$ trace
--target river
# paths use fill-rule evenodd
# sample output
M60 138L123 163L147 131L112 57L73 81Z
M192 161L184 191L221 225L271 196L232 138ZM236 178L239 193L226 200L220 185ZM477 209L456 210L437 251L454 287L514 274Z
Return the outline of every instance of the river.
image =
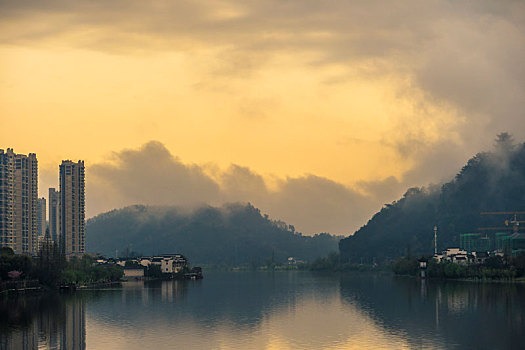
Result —
M525 349L525 285L519 284L442 281L424 281L390 276L353 274L318 275L307 272L208 272L202 281L134 281L110 288L78 291L72 294L45 293L4 297L0 300L0 349L155 349L450 349Z

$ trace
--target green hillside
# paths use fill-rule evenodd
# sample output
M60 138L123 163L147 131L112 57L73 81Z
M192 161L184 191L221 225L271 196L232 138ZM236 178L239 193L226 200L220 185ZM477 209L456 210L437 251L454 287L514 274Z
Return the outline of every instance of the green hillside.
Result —
M87 221L86 232L88 251L114 256L117 249L122 256L133 250L142 255L149 255L167 253L181 253L187 256L193 264L224 264L232 266L247 264L262 265L272 261L283 262L290 256L309 261L337 250L339 238L326 234L321 234L311 237L295 232L293 227L279 221L273 221L250 204L231 204L219 208L206 206L189 213L173 207L164 207L132 206L99 215Z
M525 210L525 144L513 145L511 136L502 132L498 137L493 151L480 153L470 159L453 180L440 186L409 189L401 199L385 206L352 236L341 240L339 245L341 257L344 262L378 262L388 259L395 259L404 255L409 251L414 254L431 254L433 250L433 228L436 224L439 230L438 249L459 246L459 233L477 232L477 227L502 226L505 217L497 216L481 216L480 211L506 211Z

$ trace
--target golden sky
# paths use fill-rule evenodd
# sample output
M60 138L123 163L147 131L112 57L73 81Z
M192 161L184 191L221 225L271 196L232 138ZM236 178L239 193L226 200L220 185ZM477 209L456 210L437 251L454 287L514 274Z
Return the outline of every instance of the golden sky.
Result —
M183 164L200 166L206 174L216 179L234 163L260 175L275 192L285 181L313 176L326 179L362 195L376 195L374 188L390 184L396 188L384 196L378 195L374 208L400 194L408 186L438 182L453 174L467 158L489 144L500 128L512 131L521 139L525 72L517 67L524 57L524 6L518 2L484 3L403 1L391 6L379 2L313 1L275 1L253 2L215 1L112 1L54 1L0 2L0 148L13 147L17 153L37 152L41 171L53 174L62 159L84 159L89 166L118 161L119 152L130 149L138 150L150 141L158 141ZM42 195L52 183L50 175L42 175L40 187ZM106 208L92 206L91 216Z
M3 86L0 91L2 126L11 132L1 135L6 145L15 145L18 152L37 151L42 167L55 166L63 158L85 159L88 164L103 161L110 151L139 146L150 140L161 141L183 160L198 163L214 162L223 168L232 163L248 166L262 173L283 176L313 173L347 183L369 178L378 179L391 175L399 176L410 166L410 162L397 156L386 142L387 136L403 116L414 114L412 102L407 98L392 96L401 82L394 79L377 78L370 81L354 78L334 85L325 81L331 77L346 74L345 67L321 67L314 69L293 54L275 58L249 77L219 76L205 70L220 63L214 56L196 57L192 54L162 53L148 55L128 56L74 49L66 50L9 47L1 49ZM435 130L422 128L429 138L436 139ZM444 119L450 118L446 112L439 111Z

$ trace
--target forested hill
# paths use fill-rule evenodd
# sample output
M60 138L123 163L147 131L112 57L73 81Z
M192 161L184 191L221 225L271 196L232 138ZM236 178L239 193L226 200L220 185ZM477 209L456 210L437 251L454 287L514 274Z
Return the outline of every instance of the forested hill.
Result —
M310 261L336 250L340 238L326 234L321 234L311 237L295 232L293 226L287 225L283 222L270 220L267 215L262 215L258 209L249 204L230 204L219 208L206 206L191 212L185 212L173 207L132 206L99 215L87 221L86 234L88 251L114 256L117 249L122 257L132 251L142 255L149 255L167 253L182 253L190 259L192 264L223 264L231 266L246 264L263 265L273 260L277 263L286 261L289 256Z
M433 226L438 225L438 249L459 246L459 233L478 232L477 227L496 226L503 226L504 216L481 216L480 211L506 211L525 210L525 144L513 145L511 136L506 133L498 135L495 149L491 152L480 153L470 159L453 180L441 186L409 189L401 199L385 206L364 226L353 235L339 242L342 261L361 262L381 261L387 259L394 259L404 255L410 250L413 254L433 254Z

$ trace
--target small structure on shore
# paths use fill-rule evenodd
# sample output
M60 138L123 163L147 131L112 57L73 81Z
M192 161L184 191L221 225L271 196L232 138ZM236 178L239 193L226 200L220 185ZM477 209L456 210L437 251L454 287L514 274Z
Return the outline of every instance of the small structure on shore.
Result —
M196 267L190 270L189 260L183 254L164 254L162 255L137 257L131 258L125 258L107 259L103 258L97 259L97 264L101 265L110 264L121 265L124 269L124 279L142 279L146 277L152 278L171 279L203 279L202 268Z
M439 263L447 261L464 265L468 263L469 261L469 255L467 251L459 248L448 248L441 253L443 254L436 254L434 257L437 261Z
M124 267L124 279L143 279L144 277L144 268L142 267Z
M188 279L193 280L201 279L203 278L202 269L201 267L195 267L188 273L184 274L184 279Z
M421 280L426 278L426 276L427 265L428 259L423 257L418 260L419 263L420 275Z

